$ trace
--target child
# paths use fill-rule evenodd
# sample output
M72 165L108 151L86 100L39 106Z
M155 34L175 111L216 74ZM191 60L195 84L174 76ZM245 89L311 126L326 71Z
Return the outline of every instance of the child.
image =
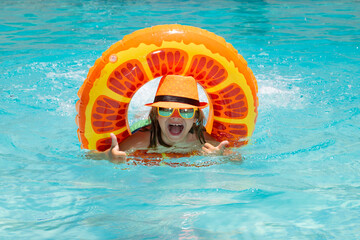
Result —
M168 75L161 78L154 101L145 105L152 107L149 116L151 124L139 130L119 144L115 135L111 132L112 146L107 152L110 159L120 161L125 160L127 155L125 151L131 150L148 149L154 149L158 152L164 152L170 148L175 151L190 152L196 149L201 149L204 154L222 154L228 144L228 141L216 142L205 130L203 125L204 115L201 109L207 106L207 102L199 102L198 92L196 82L194 78L190 76Z

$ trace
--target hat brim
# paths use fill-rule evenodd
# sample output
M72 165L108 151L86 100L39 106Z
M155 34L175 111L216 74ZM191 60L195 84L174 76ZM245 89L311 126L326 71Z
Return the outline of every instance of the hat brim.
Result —
M197 108L202 109L208 106L208 103L204 102L200 102L200 106L197 106L189 104L184 103L172 102L157 102L155 103L151 103L145 104L145 106L154 107L173 108L177 108L181 109L190 108Z

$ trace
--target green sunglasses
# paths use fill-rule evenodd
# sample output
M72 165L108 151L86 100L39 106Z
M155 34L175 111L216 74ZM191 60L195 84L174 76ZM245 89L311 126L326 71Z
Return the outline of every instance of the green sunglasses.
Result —
M178 110L180 116L184 119L190 119L194 117L196 110L197 109L190 108L188 109L176 109L177 110ZM175 108L166 108L158 107L158 115L164 117L169 117L173 114L175 110Z

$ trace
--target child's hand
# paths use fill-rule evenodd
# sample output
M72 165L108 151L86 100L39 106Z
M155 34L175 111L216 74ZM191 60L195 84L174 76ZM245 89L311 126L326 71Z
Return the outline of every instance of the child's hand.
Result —
M207 154L221 155L223 154L225 149L229 143L226 139L225 141L223 141L216 147L209 143L205 143L203 147L202 148L203 152Z
M109 150L108 149L108 154L110 161L119 163L120 162L124 161L126 158L126 154L124 151L120 151L119 149L119 145L116 138L115 134L111 133L110 134L112 140L112 144Z

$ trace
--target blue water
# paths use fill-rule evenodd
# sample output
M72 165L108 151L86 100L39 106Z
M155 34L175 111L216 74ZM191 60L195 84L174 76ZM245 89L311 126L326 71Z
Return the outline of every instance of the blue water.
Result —
M1 0L0 5L0 188L0 239L275 239L360 239L360 39L360 1L237 1L233 0L195 1L125 1L105 0L83 1L75 0L33 1ZM215 162L219 164L201 168L193 167L145 166L130 164L114 164L106 160L100 161L89 158L86 151L79 148L75 123L77 92L86 77L87 72L101 53L125 35L146 26L175 23L200 27L222 36L242 54L258 80L260 105L257 125L249 145L235 150L242 155L243 162L232 162L225 159L202 157L184 161Z

